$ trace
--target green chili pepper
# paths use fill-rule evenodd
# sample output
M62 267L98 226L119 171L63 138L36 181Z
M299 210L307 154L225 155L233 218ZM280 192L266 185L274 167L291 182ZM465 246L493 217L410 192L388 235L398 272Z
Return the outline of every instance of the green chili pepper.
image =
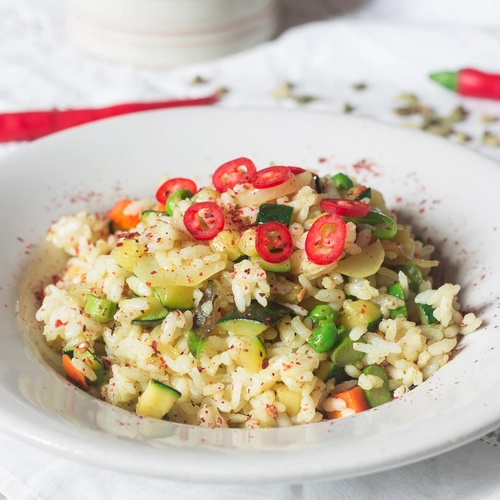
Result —
M325 305L320 305L316 306L307 314L306 318L309 318L314 326L318 326L319 322L323 320L328 320L334 323L338 318L338 314L333 308L328 305L324 304Z
M337 188L338 189L344 190L346 191L352 188L354 184L353 183L351 179L346 175L342 173L338 173L332 177L332 180Z
M168 215L173 216L174 210L177 206L180 201L187 198L190 198L195 195L189 190L185 189L179 189L170 195L167 200L165 207Z
M397 225L395 221L382 213L372 210L367 216L358 218L344 217L345 222L352 222L356 224L365 224L373 227L372 233L375 238L380 239L391 239L397 234ZM380 229L374 228L379 225L385 225L386 229Z
M315 352L321 353L329 351L335 344L338 336L338 331L334 323L329 320L325 319L319 321L318 325L313 330L311 336L308 340L308 343Z

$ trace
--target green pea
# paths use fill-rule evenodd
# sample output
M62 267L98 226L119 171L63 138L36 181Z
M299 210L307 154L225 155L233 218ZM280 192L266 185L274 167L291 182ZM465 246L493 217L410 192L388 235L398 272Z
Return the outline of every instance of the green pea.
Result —
M346 175L342 173L338 173L332 177L332 180L337 188L337 189L346 190L346 191L352 188L353 187L353 183L351 179Z
M338 330L333 322L329 320L320 320L318 325L313 330L311 336L308 340L309 344L314 351L320 353L326 352L333 348L336 342L338 334Z
M329 320L335 322L337 318L337 313L333 309L333 308L325 304L316 306L308 313L306 317L310 319L313 325L313 326L317 326L321 320Z
M184 199L193 197L195 195L189 190L185 189L181 189L176 191L169 196L166 202L166 206L165 207L168 215L173 216L174 210L177 206L179 202Z

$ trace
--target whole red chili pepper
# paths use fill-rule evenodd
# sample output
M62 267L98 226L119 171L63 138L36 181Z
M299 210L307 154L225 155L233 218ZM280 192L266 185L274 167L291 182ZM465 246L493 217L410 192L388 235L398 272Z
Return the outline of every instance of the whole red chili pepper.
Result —
M0 142L23 141L29 141L75 126L109 117L140 111L186 106L205 105L215 104L219 99L219 95L215 94L208 97L189 99L161 101L145 103L139 102L116 105L103 108L93 108L58 110L35 111L4 113L0 113Z
M500 100L500 74L495 74L483 72L475 69L467 68L453 72L442 72L430 74L430 78L446 88L456 92L460 95L493 99Z

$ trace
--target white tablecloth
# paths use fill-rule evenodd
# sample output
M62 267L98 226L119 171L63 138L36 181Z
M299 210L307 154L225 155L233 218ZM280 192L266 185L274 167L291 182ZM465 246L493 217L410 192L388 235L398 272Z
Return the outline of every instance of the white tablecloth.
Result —
M413 92L426 104L445 115L460 103L469 113L467 119L455 127L472 137L467 146L500 161L500 148L482 145L482 132L500 133L500 123L484 123L483 116L500 116L500 103L462 98L435 85L426 76L433 71L471 66L500 71L500 39L495 30L500 24L500 6L493 2L476 1L473 9L469 2L444 0L439 4L453 10L449 13L433 0L406 3L407 9L392 0L376 2L310 1L284 1L284 18L286 27L324 18L287 31L276 40L246 52L223 59L168 71L153 71L113 66L78 55L65 43L61 0L0 0L0 111L103 105L129 101L206 95L220 87L229 88L221 106L302 107L341 112L346 102L354 108L353 112L402 126L410 118L397 116L392 110L400 104L395 97L402 92ZM104 498L241 499L271 498L292 500L333 498L358 499L493 499L500 498L500 454L497 433L430 460L384 473L342 481L289 485L253 486L249 488L192 484L136 477L80 465L19 442L2 433L0 437L0 493L9 499L33 499L40 500ZM291 98L276 98L276 92L286 82L293 83L294 96L315 96L317 100L301 105ZM0 145L0 155L6 155L24 146L17 144ZM202 76L208 82L197 86L190 84L195 76ZM365 91L353 90L352 83L367 83ZM325 18L349 11L349 16ZM476 11L483 2L483 17ZM455 24L445 23L448 13Z

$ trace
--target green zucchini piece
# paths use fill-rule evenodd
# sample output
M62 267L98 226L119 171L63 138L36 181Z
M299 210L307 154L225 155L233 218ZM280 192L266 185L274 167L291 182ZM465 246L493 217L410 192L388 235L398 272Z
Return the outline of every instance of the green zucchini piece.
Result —
M270 263L265 261L262 257L258 256L252 256L248 258L252 262L257 262L263 270L270 272L285 273L290 272L291 268L291 262L289 258L282 262L278 263Z
M421 321L422 325L430 325L438 322L434 315L435 308L427 304L416 303L417 310L419 314Z
M185 286L173 285L169 285L167 286L159 286L154 288L155 293L163 306L169 309L189 310L194 308L194 288Z
M381 387L369 389L363 391L370 406L372 408L388 402L392 400L392 396L389 387L389 383L388 378L386 374L383 369L376 365L372 365L365 368L362 373L366 375L373 375L378 377L382 379L383 383Z
M389 288L387 293L399 299L404 300L404 294L402 286L398 281ZM408 313L406 305L405 305L392 310L391 311L391 317L392 319L396 318L400 316L408 317Z
M350 378L346 373L343 367L336 365L330 360L324 360L320 362L320 363L315 375L325 383L329 380L333 378L335 379L335 383L337 384L350 379Z
M93 370L97 378L93 381L88 381L89 384L94 385L100 385L104 379L105 371L104 365L99 357L94 353L88 349L82 350L74 347L73 353L73 357L80 359Z
M330 355L330 359L333 364L343 368L348 365L353 364L361 360L365 356L365 352L357 351L354 347L354 341L349 336L348 332L344 332L340 335L341 339L340 342L335 347ZM367 343L362 337L355 342Z
M355 197L355 200L358 201L362 200L366 198L371 199L372 194L371 189L369 186L368 188Z
M262 224L275 221L283 224L289 226L293 212L293 208L291 206L278 204L261 204L259 207L259 211L257 215L257 224Z
M164 307L156 295L151 296L146 298L149 304L149 308L140 316L132 320L132 324L144 326L155 326L161 323L166 317L169 313L169 310Z
M151 379L142 395L139 396L136 408L136 413L144 416L161 419L169 412L176 402L181 397L181 393L175 389L157 380Z
M272 326L285 316L293 313L291 309L278 303L270 302L265 307L261 305L256 301L252 301L249 307L242 313L237 310L231 311L218 320L216 324L224 328L234 334L249 337L254 337L258 335L268 328Z
M111 321L117 309L118 305L115 303L106 299L98 298L97 296L90 294L86 294L86 301L84 309L84 312L90 316L94 320L100 323L105 323Z
M366 300L358 300L354 301L350 300L344 300L343 310L344 314L340 317L339 322L341 324L349 331L358 326L364 326L370 331L374 331L382 319L383 316L378 306L373 302Z
M239 352L238 358L242 366L251 373L256 373L262 369L262 364L267 355L267 351L260 338L257 336L249 339L248 343L245 343L245 348Z

